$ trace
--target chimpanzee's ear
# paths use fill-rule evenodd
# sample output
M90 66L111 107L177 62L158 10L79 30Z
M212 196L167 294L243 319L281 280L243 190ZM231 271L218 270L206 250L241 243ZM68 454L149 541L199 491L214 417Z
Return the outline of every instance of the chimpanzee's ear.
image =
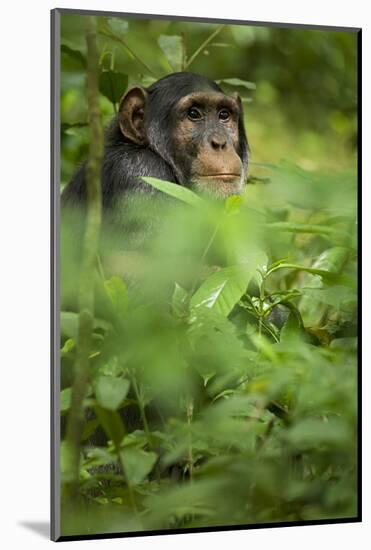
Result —
M120 101L118 118L121 131L125 137L138 144L145 144L147 140L144 124L144 113L148 93L142 87L133 87L123 95Z

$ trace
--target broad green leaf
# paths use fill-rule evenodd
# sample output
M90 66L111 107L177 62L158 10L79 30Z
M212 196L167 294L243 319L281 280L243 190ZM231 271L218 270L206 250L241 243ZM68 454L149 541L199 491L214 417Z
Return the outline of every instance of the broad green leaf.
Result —
M214 308L223 316L227 316L245 292L255 270L255 266L250 267L246 266L230 266L213 273L199 288L192 297L191 302L191 308L194 310L201 307Z
M135 447L125 447L120 453L120 458L127 480L130 485L137 485L143 482L152 469L156 462L157 458L157 454L153 452L147 452Z
M219 84L226 84L235 87L243 87L250 90L255 90L256 86L253 82L242 80L238 78L230 78L228 79L222 79L215 81Z
M128 76L124 74L114 70L105 70L100 73L99 78L99 89L100 93L109 99L113 104L117 104L120 100L128 85Z
M116 411L109 410L98 405L94 405L94 411L98 419L100 424L104 430L109 440L113 441L113 442L117 448L120 445L125 435L126 430L122 419L119 413Z
M106 376L98 376L94 383L94 389L97 401L102 408L114 411L120 406L127 395L131 383L125 379Z
M67 388L63 390L62 390L60 394L60 411L63 412L67 411L70 407L71 403L72 390L71 388Z
M68 338L61 349L61 355L64 356L68 355L74 348L75 350L75 342L72 338Z
M62 44L61 47L61 52L67 55L76 62L77 62L77 68L81 68L81 67L85 69L86 65L86 59L84 55L78 50L73 49L68 46L69 45Z
M121 277L113 276L104 282L104 287L116 313L120 314L126 311L128 298L127 297L127 289L126 285L124 281Z
M117 457L111 454L104 448L94 447L87 450L87 458L84 462L84 468L89 468L95 466L110 464L117 462Z
M161 35L158 40L159 45L166 57L170 65L174 72L181 71L182 67L183 50L182 43L182 38L179 36L173 36Z
M324 301L321 300L321 292L318 292L317 299L314 295L314 289L321 289L325 288L324 283L326 280L315 275L319 275L314 271L307 271L313 275L307 275L303 282L303 287L309 287L311 291L303 294L299 306L303 318L306 326L316 326L320 324L326 311L329 296L324 295ZM324 251L314 263L312 268L322 270L326 273L335 277L340 274L349 257L350 251L344 247L334 247ZM335 298L332 295L332 300Z
M205 205L205 201L200 197L189 189L180 185L151 177L142 177L143 180L150 185L159 190L194 207L202 207Z
M175 281L175 286L172 298L172 306L176 314L180 315L184 314L186 307L188 295L187 291L183 288L177 283Z
M226 199L224 207L226 212L231 215L235 214L239 212L242 204L243 202L241 196L237 195L232 195Z
M326 287L321 287L305 288L305 292L302 293L308 300L312 300L316 303L320 302L334 307L339 309L347 305L355 305L357 298L356 294L353 289L343 285L333 285Z
M308 448L312 450L319 446L332 447L336 447L340 445L346 445L351 439L351 435L348 427L345 422L335 419L326 422L322 420L312 418L308 418L299 421L290 429L285 437L288 443L298 449L304 449Z
M284 324L280 332L280 341L285 342L300 337L305 336L305 333L302 319L299 310L291 302L286 305L290 307L290 312L287 319Z
M275 231L290 232L296 233L319 234L326 235L330 236L339 234L339 229L329 226L317 225L300 223L282 222L267 223L267 227Z
M87 122L83 122L67 123L65 122L61 124L61 133L66 133L70 135L75 135L76 133L73 129L80 128L85 128L89 125L88 124Z
M91 437L99 425L99 420L96 418L93 419L88 421L84 424L82 436L81 437L82 441L85 441Z
M119 36L126 33L129 29L129 24L127 20L121 18L116 16L116 17L107 19L107 22L109 26L114 32L116 34Z
M316 261L313 265L313 267L319 269L327 271L335 274L339 273L342 269L346 262L349 257L350 251L347 247L334 247L323 252Z

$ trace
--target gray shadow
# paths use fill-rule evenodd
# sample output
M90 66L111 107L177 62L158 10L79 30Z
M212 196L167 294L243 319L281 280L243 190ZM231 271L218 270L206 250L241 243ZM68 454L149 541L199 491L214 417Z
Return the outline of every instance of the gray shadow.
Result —
M20 525L36 533L42 537L43 538L51 539L50 538L50 523L48 522L26 521L20 521L19 524Z

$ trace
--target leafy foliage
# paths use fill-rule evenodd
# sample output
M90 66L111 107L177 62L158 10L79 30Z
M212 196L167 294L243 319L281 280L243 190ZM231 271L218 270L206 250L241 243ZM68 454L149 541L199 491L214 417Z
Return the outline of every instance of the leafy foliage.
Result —
M101 110L108 121L126 87L138 82L146 86L168 71L187 67L209 75L230 89L255 95L248 118L257 162L250 168L254 174L241 197L230 197L223 205L207 202L188 189L150 177L145 181L159 192L150 201L129 213L135 219L160 218L144 247L134 252L122 236L105 233L95 271L96 309L89 356L90 378L84 401L85 420L78 500L67 501L66 489L70 449L62 442L62 534L72 534L181 528L354 517L357 512L357 275L356 184L352 152L339 155L353 135L354 110L353 37L338 33L176 23L99 18L101 57ZM87 141L82 94L85 52L80 40L81 17L62 15L62 87L62 173L65 181L85 154ZM76 285L81 265L74 224L66 217L62 226L61 399L62 425L71 405L71 387L77 350L77 313ZM337 130L321 127L324 120L332 120ZM92 434L101 438L101 446L89 444ZM351 68L347 79L342 64L346 59ZM291 162L277 162L277 151ZM343 156L343 170L333 170ZM330 155L332 141L337 155Z
M106 289L101 294L91 355L91 391L84 404L89 418L94 414L93 430L100 427L106 435L107 444L93 452L85 442L79 491L90 501L91 529L97 531L158 529L345 517L356 515L356 436L357 418L356 303L355 210L337 217L337 199L330 187L326 192L326 208L308 208L306 197L315 192L317 175L302 174L309 186L301 204L297 204L296 186L300 184L297 173L292 191L295 207L286 202L285 222L275 221L282 218L276 186L286 185L271 179L271 184L250 184L242 197L229 198L224 205L211 204L172 183L154 184L179 201L169 209L159 232L153 238L149 253L143 252L136 283L125 285L119 276L97 272L97 288ZM64 508L65 533L81 532L87 523ZM73 344L74 329L67 329L61 370L66 369L75 351ZM61 402L63 411L69 409L69 386L62 390ZM355 192L353 176L344 185L345 200ZM336 230L325 234L316 230L330 220ZM123 272L130 256L123 251L120 260ZM115 521L115 505L123 509L119 524ZM61 313L71 325L72 313ZM101 516L100 507L107 507L105 519Z

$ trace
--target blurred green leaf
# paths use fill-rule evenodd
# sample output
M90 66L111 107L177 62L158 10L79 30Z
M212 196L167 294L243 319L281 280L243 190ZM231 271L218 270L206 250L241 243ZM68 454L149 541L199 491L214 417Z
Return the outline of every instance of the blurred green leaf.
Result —
M127 309L128 300L127 293L127 289L126 285L124 281L121 277L113 276L109 279L104 281L104 287L114 309L118 314L123 314Z
M100 376L94 380L94 389L97 400L100 406L106 409L114 411L120 406L127 395L131 383L128 380L124 379L107 376Z
M125 447L120 453L120 457L125 473L127 480L130 485L137 485L141 484L152 470L157 460L157 454L153 452L149 452L133 447Z
M107 436L108 440L112 440L116 447L120 445L125 435L126 431L125 427L119 413L117 411L108 409L100 406L98 404L94 406L94 411L99 421L99 422Z
M206 204L204 200L198 195L187 188L182 186L155 178L151 177L141 177L145 182L157 189L192 206L197 207L202 207Z
M61 52L69 56L74 60L77 61L78 65L84 69L86 68L86 59L84 55L78 50L73 49L68 46L69 45L63 44L61 46Z
M215 81L219 84L226 84L230 86L237 87L242 87L250 90L254 90L256 89L256 85L252 82L247 81L239 79L240 78L230 78L226 79L223 79Z
M188 298L188 294L186 290L182 288L179 284L175 282L174 290L172 298L172 306L176 314L181 315L185 313Z
M177 36L159 35L158 42L160 47L164 53L168 61L170 66L174 72L181 71L182 67L183 49L181 36Z
M124 34L128 32L129 28L129 23L127 20L117 17L109 17L107 21L109 25L110 28L118 35Z
M60 410L61 412L65 412L70 408L71 402L72 390L71 388L67 388L63 390L62 389L60 396Z
M120 72L113 70L105 70L100 73L99 78L99 92L112 102L114 105L118 104L122 96L126 90L128 86L128 76Z

